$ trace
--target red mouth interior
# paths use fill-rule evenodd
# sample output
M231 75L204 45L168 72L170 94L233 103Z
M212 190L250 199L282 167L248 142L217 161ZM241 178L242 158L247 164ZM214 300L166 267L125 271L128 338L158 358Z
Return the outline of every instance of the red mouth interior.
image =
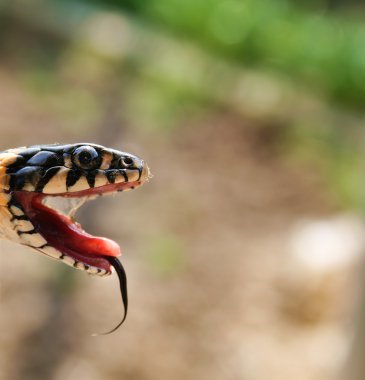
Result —
M111 272L111 266L108 260L103 256L121 256L120 248L118 244L112 240L102 237L96 237L89 234L83 230L79 224L73 221L68 217L47 206L42 202L45 196L51 196L40 193L21 191L13 192L14 197L22 206L26 214L34 226L37 232L41 234L46 240L48 244L68 256L86 265L96 267ZM111 193L138 186L140 182L129 182L102 186L97 188L90 189L72 193L52 194L52 196L76 197L91 196L97 194Z

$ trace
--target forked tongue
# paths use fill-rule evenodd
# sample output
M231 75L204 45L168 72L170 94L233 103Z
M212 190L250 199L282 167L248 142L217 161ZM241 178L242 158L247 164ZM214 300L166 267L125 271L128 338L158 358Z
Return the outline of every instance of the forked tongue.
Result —
M121 295L124 307L124 314L122 320L113 328L109 331L104 333L100 333L92 334L92 336L105 335L107 335L115 331L122 325L126 318L128 309L128 302L127 285L127 281L126 274L121 262L115 257L111 256L104 256L106 260L108 260L110 263L114 268L117 274L119 279Z

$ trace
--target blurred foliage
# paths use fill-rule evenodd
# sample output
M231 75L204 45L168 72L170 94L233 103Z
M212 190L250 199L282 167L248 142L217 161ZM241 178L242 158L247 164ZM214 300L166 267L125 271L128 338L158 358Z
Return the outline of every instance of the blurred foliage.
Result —
M291 152L291 156L296 161L311 162L313 170L320 171L322 175L327 181L329 185L329 193L332 194L333 199L343 207L348 208L355 209L365 214L365 185L363 180L364 162L364 152L361 144L357 144L356 141L361 141L364 137L365 131L359 128L356 130L352 129L350 134L345 128L333 128L327 125L322 125L310 126L303 124L299 124L286 131L285 138L285 153Z
M170 234L167 231L166 234L162 236L156 236L149 242L149 246L146 249L146 258L150 268L159 274L165 275L169 275L174 274L179 271L184 267L184 258L183 245L179 238Z
M363 171L362 127L364 114L362 108L365 98L365 30L362 20L364 12L359 1L340 2L333 0L312 1L306 2L278 0L193 0L112 0L66 1L54 0L50 2L37 2L44 8L22 18L34 18L33 27L39 29L35 36L25 29L30 50L17 49L22 65L28 65L23 76L24 82L58 118L82 129L91 124L93 120L103 120L106 105L99 96L111 92L116 102L123 103L122 117L131 124L151 131L155 128L170 130L202 116L206 112L228 108L246 120L254 119L257 126L264 125L269 129L280 125L283 150L297 159L309 161L327 179L334 196L342 206L365 210L365 187L361 180ZM113 10L112 17L99 15L106 10ZM19 9L28 2L18 0L9 4L20 3ZM116 94L113 87L124 88ZM6 33L6 22L1 27ZM70 39L67 44L61 36Z
M189 0L185 1L177 0L126 1L110 0L109 3L127 10L162 28L191 40L217 55L246 66L267 68L280 71L290 77L301 81L314 91L318 91L335 101L335 107L349 106L361 109L365 99L365 29L357 13L348 12L347 18L340 14L328 11L360 5L359 1L340 2L336 1L305 2L278 0L264 0L259 2L252 0ZM289 151L294 151L297 157L312 161L314 166L321 169L323 175L328 180L334 196L343 206L365 210L365 189L361 179L363 171L363 152L356 142L359 133L350 127L347 131L342 127L297 122L295 126L288 126L286 137L290 143Z
M361 48L365 40L365 29L362 22L346 19L337 14L331 14L315 10L311 12L284 0L263 0L259 2L252 0L185 0L187 1L175 0L126 1L111 0L101 2L121 7L165 29L193 40L197 43L215 53L243 64L267 67L283 71L288 75L301 80L311 86L326 92L332 98L351 106L362 107L365 94L365 51ZM330 8L332 2L321 2Z

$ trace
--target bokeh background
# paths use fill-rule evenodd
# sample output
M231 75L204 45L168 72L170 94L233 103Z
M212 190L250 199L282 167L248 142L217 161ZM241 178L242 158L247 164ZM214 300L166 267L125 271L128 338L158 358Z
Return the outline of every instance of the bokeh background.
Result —
M85 206L77 217L87 231L114 239L121 244L129 282L130 309L126 325L110 336L91 337L92 333L105 331L114 326L123 314L116 277L96 278L57 263L26 248L0 241L0 380L80 379L97 380L206 380L364 380L365 300L365 238L364 229L365 197L365 113L365 7L362 1L228 0L110 0L97 1L39 0L0 1L0 149L42 143L91 141L136 154L147 160L155 178L138 191L102 198Z

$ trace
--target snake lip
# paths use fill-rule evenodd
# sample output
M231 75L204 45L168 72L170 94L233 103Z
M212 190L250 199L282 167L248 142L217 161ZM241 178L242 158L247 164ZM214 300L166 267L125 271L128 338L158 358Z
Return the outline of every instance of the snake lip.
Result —
M35 232L40 234L47 242L36 248L41 252L49 255L49 247L54 249L58 257L52 256L52 257L63 260L66 264L71 265L78 269L82 269L87 271L92 274L96 274L103 275L111 273L112 267L107 257L116 257L121 255L120 247L115 241L102 237L93 236L84 231L79 223L75 222L71 217L63 214L55 208L48 206L44 201L50 197L75 198L86 198L86 200L92 199L99 195L110 194L120 191L132 189L141 185L141 181L136 181L105 185L76 192L49 194L25 191L13 191L12 194L14 199L22 208L25 214L33 224Z

